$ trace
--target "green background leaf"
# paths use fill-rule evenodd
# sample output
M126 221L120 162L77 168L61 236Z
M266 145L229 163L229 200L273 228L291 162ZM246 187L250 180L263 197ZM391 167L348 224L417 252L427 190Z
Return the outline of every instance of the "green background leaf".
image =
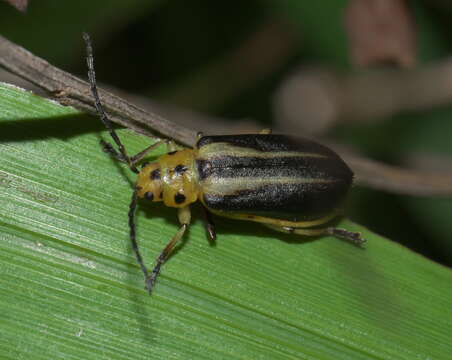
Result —
M108 140L98 120L11 86L0 85L0 269L1 277L0 358L5 359L286 359L449 359L452 352L450 340L452 309L451 271L422 257L399 245L346 221L341 224L350 229L362 231L368 242L364 250L332 238L321 238L313 241L277 233L252 223L216 219L218 235L216 246L209 246L199 212L195 209L195 221L182 245L166 264L152 298L143 290L143 280L128 243L127 212L134 175L103 153L98 143L101 135ZM177 229L176 212L157 204L141 206L138 215L138 236L146 263L150 264ZM132 154L149 144L149 139L121 129L120 134Z

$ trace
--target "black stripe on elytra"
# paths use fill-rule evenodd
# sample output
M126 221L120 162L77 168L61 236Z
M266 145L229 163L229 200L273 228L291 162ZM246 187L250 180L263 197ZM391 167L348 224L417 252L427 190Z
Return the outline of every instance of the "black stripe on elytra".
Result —
M197 145L197 149L213 143L223 143L235 146L266 152L279 152L286 151L295 152L293 151L314 153L326 156L338 157L333 151L325 146L310 140L286 135L268 134L243 134L241 135L231 135L209 136L205 136L198 140Z
M338 157L278 157L270 158L244 157L223 156L221 157L206 159L197 159L196 161L199 177L201 181L206 179L211 176L218 178L263 177L282 177L305 178L323 179L328 180L342 179L351 181L353 174L347 165Z
M217 210L224 212L237 213L244 213L248 214L273 217L293 221L297 221L308 218L317 218L326 215L339 206L346 195L351 183L349 182L336 182L332 183L315 183L266 185L252 190L241 190L232 195L204 194L203 201L208 209Z

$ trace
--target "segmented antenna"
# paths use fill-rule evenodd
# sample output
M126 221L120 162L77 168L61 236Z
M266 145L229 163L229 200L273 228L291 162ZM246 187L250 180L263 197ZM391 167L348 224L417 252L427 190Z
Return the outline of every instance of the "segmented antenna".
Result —
M119 151L118 153L111 144L102 140L101 143L105 151L109 152L113 157L128 164L131 170L137 173L139 172L135 166L133 159L128 156L124 146L120 140L104 110L98 93L96 82L92 44L88 34L84 32L83 37L86 44L88 75L96 109L101 120L109 132L112 138L118 147ZM141 256L136 238L135 212L136 212L138 197L138 189L135 189L133 193L128 212L129 223L130 239L135 256L140 267L144 275L146 280L149 278L149 273L145 265ZM156 145L152 145L136 156L138 160Z
M103 146L106 151L111 152L113 156L126 163L127 163L131 170L137 173L139 172L129 156L128 156L125 148L114 129L112 123L106 114L104 110L98 93L94 65L93 50L91 40L87 33L83 33L83 37L86 44L86 49L87 57L86 57L88 69L88 76L90 83L91 91L94 98L94 103L98 114L101 120L109 132L110 135L118 147L119 153L115 151L111 144L103 142Z
M138 190L136 188L133 193L131 201L129 207L129 211L128 216L129 220L130 238L133 250L135 254L138 263L144 275L146 282L149 278L149 274L148 270L144 264L142 257L139 250L138 244L136 240L136 234L135 215L137 204L138 197L137 194Z

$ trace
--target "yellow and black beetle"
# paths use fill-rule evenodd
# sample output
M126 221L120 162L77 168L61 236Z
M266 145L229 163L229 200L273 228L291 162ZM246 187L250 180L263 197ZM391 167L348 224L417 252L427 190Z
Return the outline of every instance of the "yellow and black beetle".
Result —
M105 150L118 160L128 164L131 170L137 173L138 177L130 204L129 215L130 239L138 262L144 274L147 290L151 293L161 267L185 232L190 222L191 216L189 205L199 200L206 210L207 231L211 240L215 240L216 236L210 213L230 218L258 222L278 231L310 236L315 236L327 234L346 239L359 245L364 241L359 234L325 225L338 216L338 209L352 183L353 173L341 158L329 148L315 142L284 135L272 135L268 129L259 134L214 136L200 136L194 149L177 150L173 141L160 141L150 146L135 156L129 157L103 109L97 91L93 61L92 48L88 34L83 34L87 45L88 74L97 112L120 151L115 150L111 144L102 141ZM157 258L155 268L149 273L141 257L136 240L134 216L138 198L154 201L162 201L167 206L177 208L181 227ZM166 142L169 153L159 157L155 162L144 164L139 172L135 165L150 151Z

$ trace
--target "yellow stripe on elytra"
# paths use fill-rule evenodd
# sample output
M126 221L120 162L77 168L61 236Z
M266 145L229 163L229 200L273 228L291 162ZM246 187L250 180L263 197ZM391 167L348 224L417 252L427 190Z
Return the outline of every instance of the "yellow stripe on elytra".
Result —
M200 182L202 185L203 193L207 194L223 196L228 195L233 195L239 191L248 190L253 190L264 186L273 185L296 184L317 184L319 183L326 184L335 182L337 180L329 179L301 178L287 177L270 177L266 178L246 177L239 177L225 178L211 176Z
M327 156L322 154L316 153L293 151L261 151L246 147L233 146L225 142L220 142L216 143L212 143L201 147L198 151L198 159L201 159L205 156L210 159L230 156L231 157L252 157L264 159L291 157L327 158Z

